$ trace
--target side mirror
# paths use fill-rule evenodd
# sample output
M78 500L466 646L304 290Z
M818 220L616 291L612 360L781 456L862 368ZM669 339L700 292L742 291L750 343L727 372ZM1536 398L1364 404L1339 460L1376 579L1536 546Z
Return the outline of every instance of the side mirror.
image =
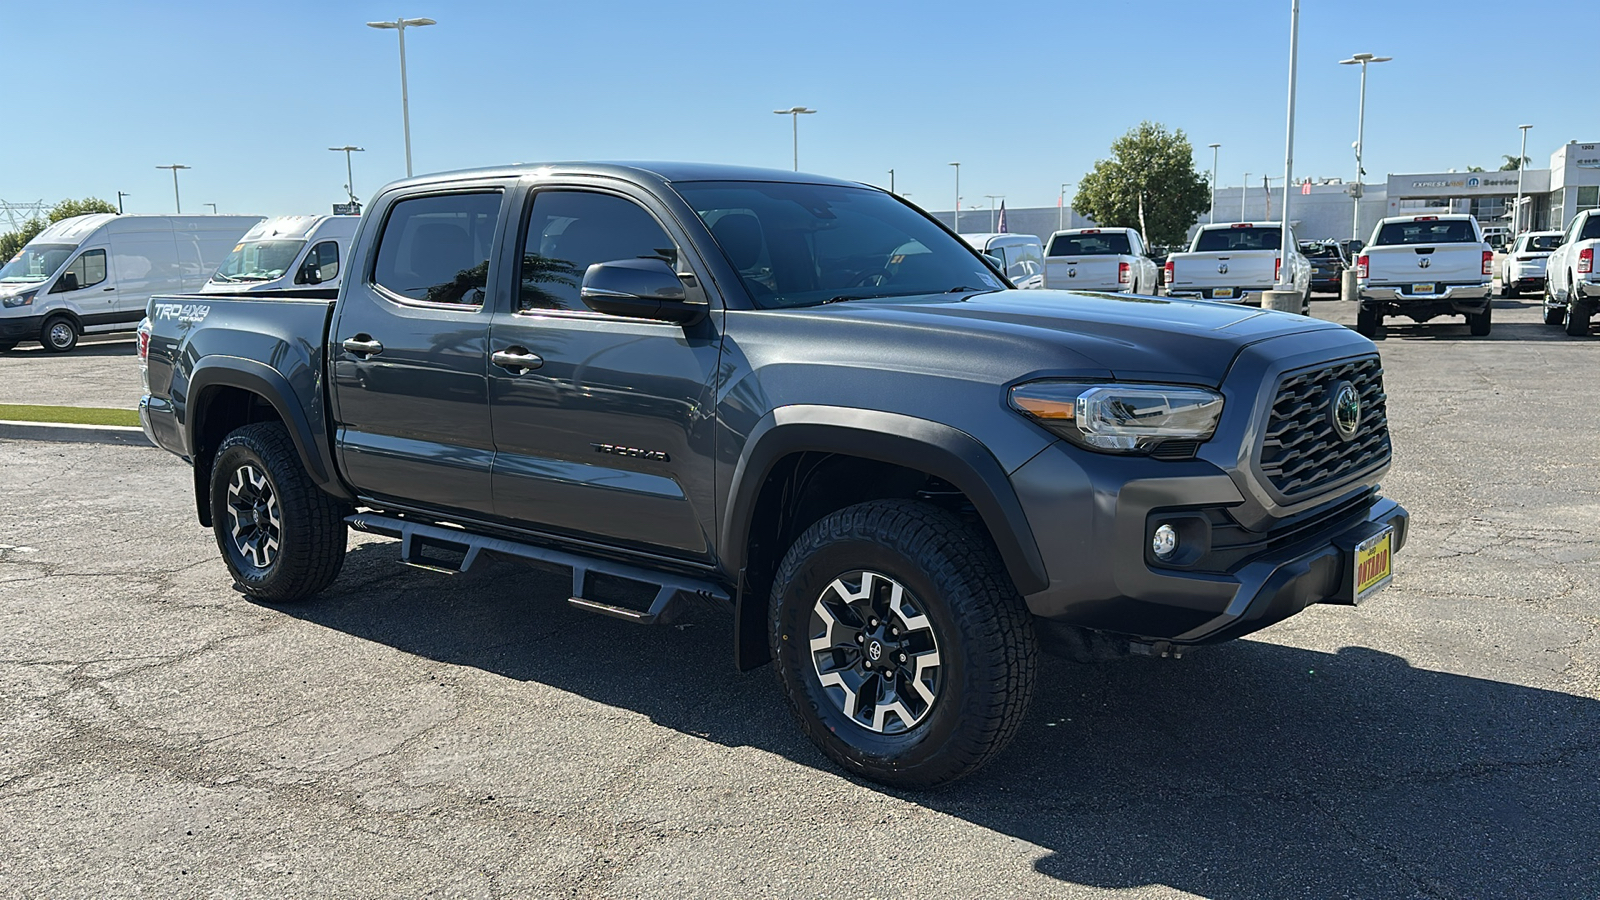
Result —
M58 280L50 293L63 292L70 292L78 290L79 286L76 273L70 272L65 272Z
M665 261L655 258L639 258L597 263L590 266L585 273L580 290L580 298L590 309L609 315L688 324L700 318L706 311L706 304L687 302L684 285L676 272Z
M1004 260L999 257L989 253L984 253L983 256L998 269L1003 272L1005 271L1006 267Z
M315 257L307 259L302 265L300 271L298 279L299 282L313 285L320 284L323 280L321 276L320 268L316 263Z

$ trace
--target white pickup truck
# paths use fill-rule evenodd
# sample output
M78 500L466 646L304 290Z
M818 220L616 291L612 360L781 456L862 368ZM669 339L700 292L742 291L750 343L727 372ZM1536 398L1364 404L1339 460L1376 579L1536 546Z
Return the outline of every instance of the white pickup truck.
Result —
M1045 264L1044 286L1049 289L1082 290L1155 295L1159 287L1159 273L1138 232L1130 228L1084 228L1059 231L1052 234L1048 242Z
M1442 315L1464 315L1472 335L1483 336L1490 332L1494 250L1484 240L1480 224L1469 214L1388 217L1379 221L1356 263L1360 300L1356 329L1364 337L1375 338L1385 316L1406 316L1420 323Z
M1552 325L1564 325L1568 335L1583 336L1589 333L1591 319L1600 303L1600 273L1594 265L1596 253L1600 246L1600 210L1586 210L1578 214L1568 226L1560 243L1546 262L1545 322Z
M1260 306L1263 294L1279 282L1279 254L1282 224L1269 221L1204 225L1195 234L1188 252L1170 254L1165 265L1168 296L1195 297L1224 302ZM1299 249L1291 228L1285 263L1290 269L1285 281L1301 294L1301 312L1309 315L1309 297L1312 266Z

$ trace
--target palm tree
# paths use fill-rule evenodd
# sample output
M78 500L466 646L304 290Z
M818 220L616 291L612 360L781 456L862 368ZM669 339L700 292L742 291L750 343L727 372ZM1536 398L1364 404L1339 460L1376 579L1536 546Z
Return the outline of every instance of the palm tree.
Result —
M1510 154L1503 154L1504 163L1499 167L1499 171L1516 171L1520 168L1525 167L1531 160L1526 157L1520 157Z

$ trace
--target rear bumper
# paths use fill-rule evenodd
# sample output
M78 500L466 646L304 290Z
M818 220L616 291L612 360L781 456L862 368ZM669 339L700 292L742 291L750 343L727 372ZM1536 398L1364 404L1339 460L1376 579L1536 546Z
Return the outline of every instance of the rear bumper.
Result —
M1459 285L1447 285L1434 294L1411 294L1402 292L1398 286L1378 287L1361 286L1360 299L1363 306L1378 308L1383 313L1420 317L1418 321L1438 315L1482 313L1490 304L1493 292L1493 283L1485 282L1481 284Z
M1233 297L1218 298L1214 296L1215 288L1196 289L1192 288L1169 288L1167 295L1173 297L1203 299L1221 303L1227 303L1236 305L1261 306L1264 293L1271 288L1235 288Z
M1516 277L1503 284L1503 287L1510 287L1519 291L1527 291L1542 290L1546 283L1546 277L1542 274Z

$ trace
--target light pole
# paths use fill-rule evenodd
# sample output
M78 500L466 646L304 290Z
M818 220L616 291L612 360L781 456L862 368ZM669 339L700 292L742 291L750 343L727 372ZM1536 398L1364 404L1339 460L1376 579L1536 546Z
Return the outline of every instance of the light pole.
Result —
M218 214L217 204L208 202L209 203L203 203L202 205L211 207L212 213L214 215Z
M1287 253L1290 248L1290 186L1293 182L1292 175L1294 140L1299 10L1299 0L1291 0L1291 34L1289 58L1289 73L1286 134L1285 189L1281 212L1280 241L1278 256L1279 282L1274 286L1279 290L1292 289L1293 275L1289 270Z
M891 177L891 183L890 190L891 194L895 194L895 171L892 167L888 172Z
M1354 65L1359 64L1361 68L1360 91L1358 107L1358 136L1355 146L1357 168L1355 184L1352 189L1353 209L1352 240L1360 239L1359 210L1361 196L1364 190L1363 182L1364 170L1362 163L1364 147L1364 109L1367 69L1369 63L1378 63L1390 61L1392 57L1379 57L1369 53L1358 53L1347 59L1339 61L1341 65Z
M1064 230L1064 198L1065 190L1071 183L1061 183L1058 198L1058 230Z
M783 115L791 115L793 128L794 158L794 171L798 171L798 114L814 114L818 111L800 106L796 106L786 110L773 110L774 114Z
M118 213L119 215L123 214L123 198L126 196L131 196L131 194L117 190L118 204Z
M1216 186L1217 176L1218 154L1220 143L1212 143L1208 145L1213 151L1213 162L1211 184L1211 208L1208 223L1215 223L1215 214L1217 187Z
M953 225L952 230L959 234L959 213L961 201L961 197L959 177L961 162L951 162L947 164L955 168L955 191L956 199L953 216Z
M406 163L406 171L408 178L413 174L409 122L409 112L404 30L408 27L419 27L437 24L435 20L428 18L399 18L392 22L367 22L367 26L379 29L395 29L399 37L399 48L402 89L402 106Z
M1523 172L1525 168L1527 132L1533 126L1529 124L1518 125L1521 132L1521 148L1518 159L1518 179L1517 196L1513 210L1512 229L1512 237L1516 238L1520 234L1521 208L1523 193Z
M331 151L338 152L344 152L347 159L347 184L345 185L350 202L354 203L358 202L357 197L353 189L353 173L350 154L353 152L364 152L364 148L347 145L342 147L333 147L327 148Z
M1246 172L1243 177L1243 182L1241 188L1241 203L1240 222L1246 222L1250 221L1246 211L1248 186L1250 173Z
M173 175L176 212L181 215L181 199L179 194L178 175L178 171L192 168L185 165L174 164L163 166L159 165L155 168L162 169L168 169L172 170Z
M993 233L995 228L995 201L998 199L1003 199L1004 195L985 195L985 197L991 201L991 223L990 232Z

